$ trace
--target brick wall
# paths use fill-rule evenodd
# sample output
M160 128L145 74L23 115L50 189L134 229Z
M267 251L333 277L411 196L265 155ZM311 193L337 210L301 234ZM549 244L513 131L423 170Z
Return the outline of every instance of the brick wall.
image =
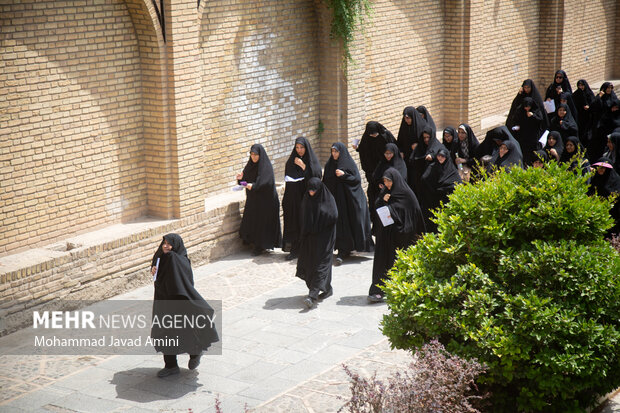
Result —
M2 196L0 215L3 238L0 253L50 241L69 233L140 216L146 212L143 202L145 195L141 104L139 52L131 19L124 3L117 1L28 1L0 2L0 136L3 167L0 172L0 185Z
M614 49L614 35L616 28L614 12L618 2L614 0L597 0L585 2L577 0L565 0L564 7L564 40L562 44L562 67L568 74L574 91L578 79L583 78L591 82L604 79L611 79L613 75L614 56L618 54L618 48Z
M358 34L355 46L352 52L355 63L349 70L348 89L348 126L349 138L361 138L366 122L373 120L380 122L396 136L401 122L403 107L424 105L428 108L436 121L441 121L441 93L443 81L444 22L441 2L429 0L419 0L411 2L396 0L380 0L373 3L374 12L371 20L363 33Z
M342 74L340 45L329 38L330 12L321 0L302 0L290 3L265 0L256 2L202 1L196 10L196 0L165 0L166 42L152 0L73 0L62 1L11 0L0 3L0 196L0 225L5 241L0 247L0 256L26 248L55 242L76 233L146 215L168 218L186 218L201 213L206 197L226 192L247 160L249 147L255 142L263 143L275 167L277 180L282 180L284 163L298 135L307 135L325 163L332 141L360 138L367 120L379 120L396 135L404 106L426 104L439 128L468 121L479 134L483 118L506 112L523 79L533 77L543 93L557 67L566 69L573 84L582 76L592 82L620 75L618 58L620 7L615 0L484 1L446 0L376 0L372 19L351 49L355 60L346 80ZM318 142L317 129L320 120L326 128Z
M482 119L492 116L506 114L523 80L536 77L537 70L538 34L538 9L532 6L532 2L527 0L519 0L507 2L495 2L491 8L485 0L470 1L471 29L469 44L469 78L468 123L479 132L483 128L481 124Z
M235 175L242 170L249 158L249 149L253 143L262 143L275 168L277 180L283 180L284 164L294 146L296 136L305 136L318 148L317 131L319 116L319 75L317 41L318 23L313 1L284 2L272 0L251 2L236 0L204 1L204 11L201 6L200 48L202 69L202 98L203 120L204 172L207 178L207 194L211 195L230 190Z

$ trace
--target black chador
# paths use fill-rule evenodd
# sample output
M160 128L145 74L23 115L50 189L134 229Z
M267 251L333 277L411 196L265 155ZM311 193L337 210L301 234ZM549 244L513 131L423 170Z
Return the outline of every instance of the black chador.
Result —
M423 174L434 158L436 154L441 148L446 149L441 142L440 142L433 133L431 126L427 125L423 130L419 143L413 152L409 160L409 172L408 183L412 188L421 204L424 204L424 187L421 180Z
M620 194L620 175L613 169L610 158L602 157L592 165L596 168L594 174L591 179L591 185L588 192L589 195L596 194L599 196L606 198L614 194ZM611 237L620 233L620 202L617 202L611 207L610 214L614 220L614 225L607 232L606 237Z
M308 181L307 190L302 201L302 225L300 249L298 258L296 276L304 280L309 290L309 295L303 300L310 309L320 298L328 298L333 292L331 284L333 254L336 238L336 226L338 218L338 212L335 199L323 183L316 176Z
M424 121L423 127L426 126L430 126L432 131L433 135L435 135L437 130L436 125L430 113L426 107L422 105L421 105L416 108L416 111L420 113L421 114Z
M552 117L550 130L559 131L564 141L570 136L578 136L577 124L571 115L570 110L566 104L560 104L557 108L556 114Z
M573 93L572 98L578 114L577 121L580 141L583 142L584 146L588 146L591 138L592 130L592 113L591 106L594 102L595 96L589 85L585 79L580 79L577 83L578 88Z
M518 108L522 103L523 99L529 97L533 99L538 107L541 108L543 117L542 122L542 129L548 129L549 125L549 119L546 110L545 111L542 97L535 84L531 79L524 80L520 89L513 101L506 121L506 125L509 129L516 125L515 121L515 117Z
M419 138L426 123L420 112L419 112L412 106L407 106L403 111L403 115L397 138L397 144L401 154L403 155L403 159L408 160Z
M437 225L431 221L432 210L440 206L441 203L447 203L448 197L455 189L455 185L462 182L456 166L450 159L450 153L445 149L440 149L436 155L435 159L426 170L422 177L422 181L426 189L425 198L426 202L423 208L423 212L425 220L425 227L428 232L437 232Z
M370 217L367 200L361 185L361 177L357 166L343 143L337 142L332 145L330 158L325 165L323 181L335 199L338 211L338 216L335 247L338 251L337 264L339 264L353 251L363 252L372 250L373 244L371 233Z
M284 227L282 247L283 251L290 251L290 254L285 258L290 259L297 257L299 248L299 243L301 220L301 202L306 189L308 180L313 177L321 178L321 167L317 157L314 153L308 140L304 137L298 137L295 141L295 145L285 165L285 190L282 201Z
M369 208L372 209L374 200L377 195L376 191L377 183L372 182L372 175L377 166L384 157L385 147L388 143L395 143L395 139L391 132L378 122L374 121L370 121L366 125L365 131L356 150L359 154L361 166L366 178L368 184L367 191L367 198L369 202Z
M281 246L281 231L279 213L279 199L276 191L273 167L262 145L253 144L250 151L250 157L242 173L238 178L238 182L247 182L246 195L246 203L239 233L244 243L254 244L253 255L257 255L266 250Z
M534 152L540 148L539 139L542 133L542 122L543 116L542 112L545 108L539 108L533 98L524 98L515 115L515 126L512 127L513 135L519 143L523 154L525 163L530 166L535 159Z
M519 145L516 141L508 139L500 143L498 150L497 155L493 160L493 165L497 168L503 168L509 170L514 167L523 167L523 156L520 150Z
M385 171L383 178L384 186L375 204L375 208L387 207L391 218L394 222L386 226L380 222L377 231L375 251L373 265L372 284L369 290L368 300L372 302L382 301L383 293L380 288L387 277L387 272L393 265L397 249L404 248L414 244L425 231L424 221L418 200L401 175L396 169L390 168Z
M219 340L216 328L209 323L214 320L214 310L194 288L193 274L190 261L182 239L178 234L171 233L164 236L162 241L152 260L152 272L155 276L154 288L153 323L151 333L156 351L164 353L165 368L158 373L159 378L166 376L179 373L176 355L186 353L190 354L189 368L193 369L197 367L200 361L201 352L208 349L211 345ZM201 324L196 323L179 328L168 328L163 321L168 316L173 316L181 314L195 321L202 320L206 322ZM166 338L176 338L180 339L176 342ZM203 328L203 324L209 324L209 328Z

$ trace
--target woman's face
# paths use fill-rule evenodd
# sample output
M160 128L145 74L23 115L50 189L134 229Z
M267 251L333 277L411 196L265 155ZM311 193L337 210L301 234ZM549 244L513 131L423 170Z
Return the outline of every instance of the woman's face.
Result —
M561 84L563 82L564 78L562 74L561 73L557 73L555 76L555 83L557 84Z
M526 94L530 94L532 89L530 85L525 85L523 86L523 90Z
M392 158L394 155L394 153L388 150L387 149L384 153L384 155L385 159L389 162Z
M578 83L578 88L583 91L584 89L585 91L585 85L582 83Z
M331 151L332 158L335 160L338 160L339 156L339 151L334 148L332 148Z
M391 190L393 183L393 181L385 177L383 179L384 186L389 190Z
M428 145L428 144L430 140L430 135L426 133L423 133L423 140L426 145Z
M565 108L561 107L560 107L557 112L559 117L562 118L564 118L566 114L567 113Z
M314 190L310 189L308 192L310 196L314 196L316 194L316 190Z
M259 154L252 152L250 153L250 157L253 163L257 163L258 162L260 157Z
M443 139L444 142L448 143L452 143L453 139L453 137L452 133L448 132L444 132Z
M606 168L602 166L598 166L597 169L597 173L600 175L604 175L606 170Z
M460 141L464 141L467 137L467 133L463 128L459 128L458 131L458 137Z
M608 96L609 95L612 93L613 89L613 85L609 85L605 90L605 92Z
M303 157L305 155L306 151L306 149L304 145L300 143L296 143L295 145L295 149L297 154L299 157Z
M611 151L615 150L614 149L614 145L612 141L610 140L612 139L608 139L607 144L608 149Z
M446 157L444 155L440 154L437 155L437 160L440 164L444 164L446 160Z
M557 142L558 141L554 138L550 136L547 141L548 145L554 147Z
M565 146L566 151L569 153L573 153L575 150L576 149L574 143L570 141L568 141Z
M542 168L543 166L543 162L540 160L534 160L532 164L533 167L536 168Z
M499 153L500 157L504 157L504 155L508 153L508 148L505 144L501 144L499 148Z
M173 250L171 249L173 248L171 244L165 239L164 240L162 246L162 251L166 254Z
M531 110L531 106L524 106L524 108L525 112L529 112Z
M404 115L404 119L406 124L410 126L412 125L412 118L406 115Z

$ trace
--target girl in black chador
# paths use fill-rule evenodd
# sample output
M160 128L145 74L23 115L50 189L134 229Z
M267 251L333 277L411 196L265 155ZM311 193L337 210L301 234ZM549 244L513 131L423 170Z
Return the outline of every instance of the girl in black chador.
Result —
M403 111L403 115L397 138L397 145L403 159L407 161L418 142L418 140L426 123L421 113L416 110L413 106L406 106Z
M262 145L253 144L250 151L250 157L242 173L237 175L237 179L240 184L246 186L246 202L239 234L245 244L254 244L253 255L259 255L267 249L272 249L281 245L282 240L279 213L279 200L276 192L274 174L272 165Z
M529 97L533 99L538 107L542 109L543 118L542 123L542 129L548 129L549 125L549 121L546 110L544 110L544 105L542 97L535 84L530 78L523 81L522 85L512 103L506 122L506 126L510 129L517 124L515 122L515 117L518 108L522 103L523 99Z
M384 186L375 204L375 208L387 207L393 223L384 225L380 220L378 225L374 258L373 263L372 284L369 290L368 302L379 302L383 300L383 292L380 287L384 284L388 271L393 265L398 248L405 248L414 244L425 231L424 220L417 198L398 171L393 168L388 168L383 175Z
M184 316L192 316L196 320L214 320L214 310L194 288L193 274L190 261L182 239L178 234L171 233L164 236L160 245L153 257L151 272L155 280L154 285L155 289L154 293L153 316L161 320L163 316L178 314L182 312ZM165 367L157 373L158 377L166 377L180 372L177 362L177 354L190 353L188 368L192 370L198 367L202 351L208 349L212 343L219 341L218 335L213 325L208 328L191 327L181 328L170 328L162 327L163 323L154 323L151 332L152 339L162 339L179 336L178 346L171 345L167 346L156 345L154 350L164 353Z
M350 255L351 251L363 252L372 250L373 244L371 233L371 226L367 200L361 185L361 177L357 166L343 143L337 142L332 145L330 158L325 165L323 181L335 199L338 211L338 216L335 247L338 251L335 264L340 265ZM404 161L399 158L400 162Z
M585 79L580 79L577 83L578 88L573 93L572 97L577 113L577 121L579 133L579 137L584 146L588 146L591 138L592 128L592 112L590 108L595 98L595 96L589 85Z
M568 106L565 104L560 104L556 111L556 115L552 117L550 130L558 131L561 135L563 140L566 140L570 136L578 136L578 132L577 125L575 121L571 115Z
M526 165L531 165L535 159L534 152L540 147L539 139L542 133L542 121L543 117L542 112L543 108L539 108L533 99L528 97L523 100L515 116L515 126L512 127L512 134L519 143L524 157L524 161Z
M298 137L295 141L294 147L285 166L285 190L282 202L284 226L283 240L282 247L283 251L291 251L286 257L287 261L298 257L301 218L300 214L301 208L301 202L306 189L308 180L313 177L321 178L321 166L308 141L305 137Z
M389 143L394 143L396 142L391 132L378 122L374 121L370 121L366 125L365 131L360 141L358 146L353 145L359 154L361 167L364 172L368 184L367 191L367 198L369 202L369 208L371 209L373 205L374 199L376 199L377 193L376 189L377 183L372 182L372 175L377 166L383 158L385 150L385 146Z
M605 157L601 157L597 162L592 165L597 169L594 175L591 179L591 185L588 192L589 196L595 194L602 197L607 198L612 195L620 193L620 175L614 170L609 158ZM617 202L611 207L610 214L614 220L614 225L607 232L606 236L611 237L620 233L620 202Z
M308 296L304 300L304 304L309 308L313 307L319 299L325 299L334 293L331 285L332 271L332 260L336 237L336 225L338 218L338 212L335 199L323 183L316 176L308 181L307 190L302 201L302 219L299 258L298 257L296 276L304 280L309 290Z
M454 191L456 185L463 182L454 163L450 161L450 155L448 151L442 148L437 153L434 160L423 174L422 178L426 191L426 203L423 208L423 213L425 221L425 227L428 232L437 232L437 225L431 221L432 210L440 206L441 203L447 203L449 194Z

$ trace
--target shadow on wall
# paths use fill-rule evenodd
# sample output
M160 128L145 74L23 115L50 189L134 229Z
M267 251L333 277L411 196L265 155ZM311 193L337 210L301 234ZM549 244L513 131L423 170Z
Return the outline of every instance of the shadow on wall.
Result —
M39 201L34 208L47 217L46 226L56 228L44 241L64 235L68 232L121 220L125 222L145 214L146 184L143 153L143 128L139 45L127 6L123 2L105 3L98 5L100 18L85 19L77 17L71 8L58 10L61 6L52 1L46 6L38 0L36 9L53 10L64 17L61 24L50 18L40 24L27 26L29 31L23 32L17 10L26 2L15 2L1 7L0 45L14 43L15 50L23 50L24 58L18 57L10 63L28 76L17 80L16 89L9 87L9 110L22 113L22 124L16 127L24 134L21 144L31 144L41 151L39 157L28 164L30 171L24 177L25 184L34 189ZM28 87L26 92L16 93L21 87ZM23 208L18 204L13 204L13 208ZM28 195L25 202L35 195ZM34 129L23 128L27 124ZM36 59L37 65L29 64ZM10 59L6 54L2 60Z

